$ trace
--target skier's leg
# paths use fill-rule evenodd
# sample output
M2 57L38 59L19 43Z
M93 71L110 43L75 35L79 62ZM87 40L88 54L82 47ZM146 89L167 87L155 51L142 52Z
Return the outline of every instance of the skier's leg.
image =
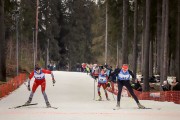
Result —
M49 104L48 98L45 92L46 91L42 92L43 96L45 100L46 104L47 107L51 107L50 102Z
M99 99L98 98L99 101L102 100L100 91L101 83L98 83L97 90L98 91Z
M24 104L26 105L30 104L32 100L34 93L31 91L28 101Z
M118 81L118 89L117 102L117 107L120 107L120 102L121 96L123 85L123 81Z
M35 82L34 82L31 93L30 94L29 98L27 102L24 104L28 104L26 105L30 104L33 98L34 94L36 90L39 85L40 84L38 84Z
M114 82L111 81L112 93L114 93Z
M125 81L125 85L128 90L130 93L132 97L133 97L137 104L140 109L144 109L145 107L142 105L140 103L136 95L135 95L133 90L130 84L130 81Z
M42 94L45 90L46 86L46 82L44 80L41 84L41 88Z
M107 87L105 82L103 85L102 83L103 90L104 88L105 95L107 100L111 100L108 98L108 95L106 89Z
M132 97L133 97L137 104L138 102L139 104L139 101L136 95L135 95L133 90L130 84L130 83L129 79L128 81L124 81L125 83L124 84L130 93Z
M45 92L46 84L45 80L41 85L41 89L45 102L47 107L51 107L51 106L48 100L47 94Z

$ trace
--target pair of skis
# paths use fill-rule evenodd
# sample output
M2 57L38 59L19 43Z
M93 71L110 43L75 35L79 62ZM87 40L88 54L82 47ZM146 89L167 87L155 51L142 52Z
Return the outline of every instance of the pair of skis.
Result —
M33 103L31 104L25 105L27 104L19 105L8 109L15 109L23 107L32 106L39 104L37 103ZM50 106L52 107L46 107L49 108L58 109L58 107L54 107Z
M119 107L115 108L112 109L114 110L119 110L121 108ZM138 109L153 109L151 108L135 108Z
M144 107L146 108L135 108L138 109L152 109L154 108L150 108ZM115 107L117 108L113 108L113 110L119 110L121 108L119 107ZM160 108L157 109L160 110Z

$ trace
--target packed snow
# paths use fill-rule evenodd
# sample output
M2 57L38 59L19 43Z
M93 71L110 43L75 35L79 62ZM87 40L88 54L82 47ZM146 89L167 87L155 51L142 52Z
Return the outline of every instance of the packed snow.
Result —
M0 120L60 120L111 120L115 119L128 120L150 120L154 119L161 120L168 120L170 119L175 120L179 120L180 110L180 105L169 102L163 102L144 100L140 100L140 103L147 107L151 108L153 109L138 109L136 103L132 98L126 97L121 97L121 109L117 110L112 110L116 105L116 100L114 100L112 93L107 92L111 101L106 101L104 92L101 87L101 92L103 101L98 101L94 100L94 79L90 76L85 73L73 72L53 71L55 77L56 83L54 87L52 83L51 75L46 75L46 92L52 107L53 106L59 109L47 108L42 94L41 93L41 89L42 88L38 87L33 99L31 103L38 103L38 105L19 108L17 109L9 109L9 108L24 104L28 99L30 93L27 89L27 87L23 84L16 90L9 95L5 97L0 100ZM99 98L98 97L97 92L97 81L95 84L95 99ZM31 88L33 83L33 80L31 80Z

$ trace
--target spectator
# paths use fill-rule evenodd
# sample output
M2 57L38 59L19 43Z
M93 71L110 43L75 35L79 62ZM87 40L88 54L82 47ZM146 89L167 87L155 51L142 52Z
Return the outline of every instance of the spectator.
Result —
M53 66L51 62L48 66L48 70L53 71Z
M151 76L153 77L149 77L149 82L152 83L156 83L157 82L155 76Z
M166 79L164 82L163 80L163 85L162 83L161 87L163 91L167 91L171 90L171 86Z
M171 90L175 91L179 91L180 89L180 84L176 79L176 78L172 81Z
M131 85L133 88L134 89L138 91L142 91L142 87L139 81L137 80L139 79L135 79L134 83L131 84Z
M56 70L56 64L54 62L53 69L54 70Z
M143 83L143 74L141 77L141 83Z
M82 63L82 72L87 72L85 71L86 69L86 63Z
M90 73L90 69L88 64L87 63L85 70L88 76L88 73Z

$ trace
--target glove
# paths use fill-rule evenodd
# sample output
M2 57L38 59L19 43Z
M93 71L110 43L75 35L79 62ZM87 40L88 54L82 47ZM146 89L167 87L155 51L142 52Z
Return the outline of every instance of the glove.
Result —
M29 84L28 86L28 90L31 91L30 86Z
M113 80L112 76L110 76L109 79L111 82Z
M54 78L52 78L53 84L57 83L56 82Z
M108 82L107 85L107 87L110 87L110 82Z

